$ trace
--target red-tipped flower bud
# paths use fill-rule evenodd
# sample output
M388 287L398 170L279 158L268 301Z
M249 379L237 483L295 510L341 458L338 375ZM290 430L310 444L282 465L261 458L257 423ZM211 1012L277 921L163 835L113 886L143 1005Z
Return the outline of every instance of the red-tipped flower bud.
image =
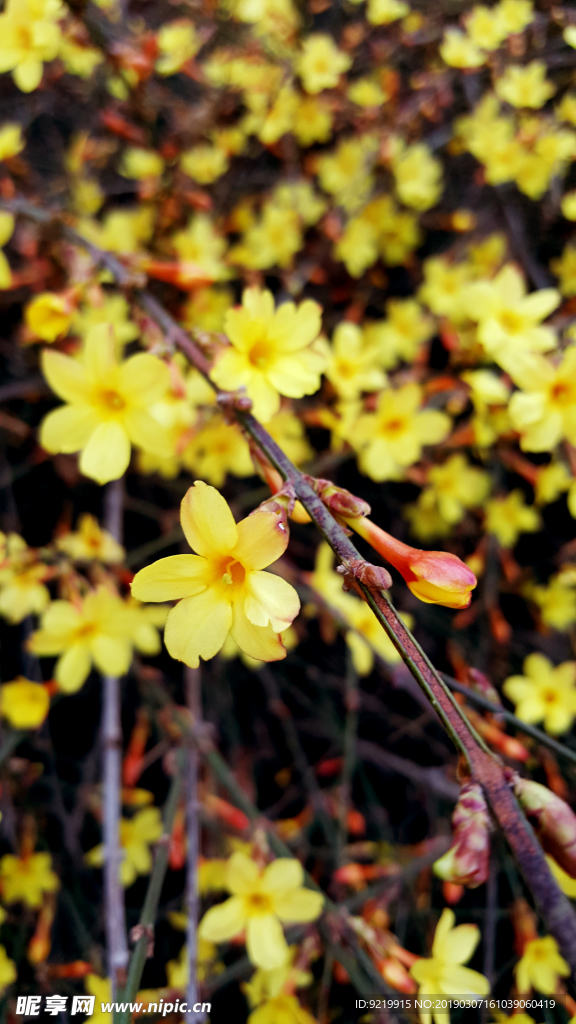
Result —
M348 518L354 518L363 517L370 514L371 508L367 502L345 489L338 487L330 481L322 478L306 477L316 493L333 514Z
M446 881L474 888L484 883L488 877L489 863L489 820L488 811L481 787L476 783L463 784L452 818L454 832L452 847L433 866L434 873Z
M466 608L470 604L472 591L477 583L474 573L455 555L447 552L420 550L405 544L390 535L366 518L347 518L346 522L376 550L400 572L412 593L423 602L439 604L454 609Z
M576 816L568 805L546 787L530 780L515 776L513 782L514 792L527 816L532 821L542 846L572 878L576 878Z

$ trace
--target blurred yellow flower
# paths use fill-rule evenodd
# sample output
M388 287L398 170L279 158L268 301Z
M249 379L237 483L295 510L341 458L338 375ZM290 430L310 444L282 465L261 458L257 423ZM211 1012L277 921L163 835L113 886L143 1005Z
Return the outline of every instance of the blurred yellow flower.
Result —
M76 561L83 562L95 560L110 564L122 562L125 556L125 550L113 537L109 532L100 527L96 518L88 513L84 513L79 517L76 532L71 532L56 539L56 547Z
M439 48L440 55L447 65L458 68L474 68L482 66L486 61L487 57L471 38L459 29L450 27L445 29L442 43Z
M132 818L120 818L120 843L123 856L120 867L120 879L124 887L130 887L139 875L149 874L152 864L150 845L160 839L163 829L162 821L159 809L155 807L147 807L137 812ZM92 867L100 867L104 862L105 844L101 844L86 852L85 861Z
M576 880L566 873L555 860L551 856L547 855L546 860L551 871L557 883L566 896L572 899L576 899Z
M547 66L544 61L535 60L525 66L509 65L502 76L496 79L495 90L498 97L516 107L541 108L556 91L556 86L546 78Z
M182 153L180 157L180 165L183 171L201 185L211 184L227 171L229 164L228 157L222 149L206 144L200 144Z
M445 908L437 925L433 941L431 958L418 959L410 969L410 973L418 985L418 993L420 997L450 995L455 988L460 995L470 995L487 996L490 991L490 983L485 976L461 965L471 958L480 938L480 932L477 926L472 924L463 924L455 927L455 915L452 910ZM423 1024L430 1024L433 1015L435 1024L443 1024L444 1012L425 1010L420 1014Z
M61 30L57 23L65 14L64 5L58 0L7 0L4 11L0 16L0 72L11 71L14 82L22 92L30 92L36 89L41 81L43 73L43 62L51 61L57 56L61 37Z
M8 958L6 950L4 946L0 944L0 993L3 993L8 986L17 979L17 970L14 961Z
M564 581L561 573L551 577L547 585L527 585L525 594L539 607L542 619L545 624L559 630L565 630L576 621L576 588L568 581Z
M42 724L48 713L50 705L50 697L48 691L44 685L31 681L20 676L10 682L4 683L0 689L0 712L14 729L36 729Z
M126 299L123 295L107 291L100 294L94 294L73 313L72 331L84 338L94 326L106 323L112 325L115 340L120 352L127 343L136 339L139 333L138 328L134 322L130 320L130 308Z
M500 497L494 498L486 503L486 528L487 532L496 536L502 547L510 548L515 546L520 534L528 532L537 532L541 527L541 518L539 512L532 506L526 506L524 495L520 489L515 489L504 498Z
M554 667L551 661L541 653L533 653L525 659L523 667L524 674L508 677L503 685L503 693L516 705L515 714L523 721L533 724L543 721L547 732L554 735L565 732L571 727L576 711L576 662L567 662Z
M60 881L52 869L52 856L47 852L37 852L20 857L10 854L4 855L0 860L0 890L6 903L24 902L28 907L37 908L41 906L44 892L56 892L60 886Z
M0 128L0 160L2 161L10 158L21 152L25 145L25 141L22 136L22 129L19 124L11 123L5 123Z
M49 567L37 561L37 553L26 545L25 541L16 534L12 533L5 539L2 534L2 547L6 546L2 553L4 557L0 564L0 612L10 623L18 623L32 613L41 613L48 604L50 599L49 591L43 582L51 575Z
M59 337L67 333L73 320L74 314L74 304L68 295L46 292L37 296L28 303L25 309L25 322L33 336L47 342L53 342Z
M174 989L184 992L189 981L189 962L188 947L184 943L177 958L166 962L166 968L167 984L170 989ZM203 981L209 973L214 973L214 962L217 956L217 950L215 944L199 937L197 944L197 953L196 976L199 981Z
M311 1015L305 1008L300 1005L296 996L288 994L280 994L267 1000L251 1012L247 1020L247 1024L317 1024L316 1018Z
M317 142L323 143L328 141L332 133L333 116L330 106L320 98L313 96L299 98L299 103L294 116L293 131L301 146L307 147Z
M450 525L461 521L467 509L481 504L487 496L491 482L489 474L480 468L470 465L463 454L455 453L441 465L432 466L428 473L427 485L421 497L425 497L421 507L436 505L442 518Z
M160 560L137 573L132 584L132 594L140 600L160 601L181 599L168 615L164 641L172 657L198 668L199 658L210 659L221 649L229 633L243 652L258 660L269 661L285 658L285 650L277 634L291 624L299 609L299 600L293 588L280 577L261 571L284 553L288 539L287 531L276 515L268 512L256 512L236 525L229 507L219 492L201 481L196 481L183 500L181 510L182 527L189 544L199 554L171 556Z
M272 293L254 287L244 290L242 306L229 310L225 319L225 331L232 345L221 353L211 374L212 378L219 387L229 390L244 386L253 403L254 415L265 423L280 409L280 395L297 398L314 393L320 387L320 376L326 365L325 344L319 337L321 326L321 309L313 300L306 300L297 307L290 301L275 309Z
M410 13L410 6L403 0L368 0L366 16L369 23L376 26L390 24L399 19L404 17Z
M350 68L352 62L351 58L337 47L331 36L319 33L313 33L305 38L301 52L296 61L296 70L300 77L305 91L310 94L316 94L323 90L335 87L338 83L340 76Z
M367 324L365 330L366 340L378 345L381 364L387 369L391 369L400 361L412 363L424 342L428 341L435 332L435 324L431 317L426 314L417 300L412 298L402 299L393 298L386 302L386 319Z
M182 452L182 464L197 477L208 482L216 487L222 487L229 472L240 478L254 474L254 467L247 442L237 424L227 422L221 414L216 413L207 419L205 423L196 430L192 438Z
M105 249L126 254L133 254L141 252L143 244L149 241L153 228L153 209L149 206L142 205L134 210L118 209L108 212L101 223L94 220L84 219L78 224L78 232L95 244Z
M551 936L532 940L527 943L522 956L514 970L518 991L521 996L534 989L547 995L553 995L557 990L559 978L570 976L570 968L559 952L556 940Z
M164 161L158 153L141 147L129 147L124 150L119 168L119 173L124 177L137 180L144 180L159 177L164 169Z
M161 75L166 76L174 74L181 69L183 65L193 58L200 48L201 41L192 22L186 19L181 19L164 24L159 30L156 38L160 55L156 63L156 71Z
M250 269L266 269L277 265L283 268L290 266L295 255L301 248L303 239L301 218L297 211L270 201L264 207L261 219L248 227L241 242L229 251L229 262L237 263Z
M465 20L466 30L470 38L475 45L489 51L497 49L508 33L506 28L500 16L498 5L491 8L481 5L473 6L472 11L466 15Z
M360 327L353 323L344 321L337 326L334 333L325 375L340 396L347 399L354 399L364 392L378 391L387 384L387 375L378 367L378 349L374 344L370 344Z
M552 451L564 436L572 444L576 444L576 344L566 349L558 367L543 357L535 354L518 362L515 368L510 367L512 377L522 390L512 394L509 406L511 425L521 434L520 445L524 451Z
M301 863L297 859L282 858L275 860L262 871L255 862L239 851L228 860L227 875L227 888L233 895L223 903L208 910L200 923L198 936L213 942L227 941L246 929L247 954L253 964L267 970L282 967L289 958L289 949L282 930L282 923L309 922L319 918L324 900L323 894L303 887L304 875Z
M451 427L450 417L437 410L421 410L423 392L419 385L412 383L396 389L387 389L379 396L375 412L361 415L351 433L350 442L359 449L359 468L374 480L402 479L404 467L411 465L419 459L424 445L437 443L445 438Z
M567 244L564 248L560 257L551 261L550 265L554 274L559 277L559 287L561 294L568 297L576 295L576 246Z
M227 245L225 238L217 231L210 217L206 214L197 213L189 222L186 228L175 233L171 240L181 262L185 263L189 262L204 271L207 277L215 281L224 280L231 275L224 261Z
M65 600L56 600L51 603L42 617L41 628L33 633L28 642L30 651L42 657L59 656L54 673L60 689L66 693L73 693L80 689L88 676L93 662L102 674L121 676L127 672L131 661L132 648L129 625L124 604L118 595L102 586L82 599L73 603Z
M479 322L478 337L488 354L507 370L516 365L515 357L526 352L541 352L556 347L557 341L554 329L540 324L561 302L559 291L553 288L546 288L526 295L526 286L522 273L512 264L506 264L491 281L477 281L465 289L463 300L467 308L469 317Z
M74 359L58 352L44 350L42 361L43 372L53 390L67 403L48 414L43 421L40 432L40 444L51 453L80 451L80 471L102 484L122 476L130 462L131 444L162 454L166 451L167 440L161 427L150 415L148 407L161 397L169 386L169 373L165 363L149 353L138 353L119 364L117 358L112 325L102 324L91 329L86 338L81 360Z
M416 143L407 147L402 146L397 154L393 157L391 165L395 180L396 190L398 197L403 204L420 212L426 211L437 203L442 193L443 188L442 177L442 164L437 158L433 156L428 146L424 143Z
M498 16L507 34L519 33L533 21L534 17L534 6L532 0L501 0L497 6L498 12Z

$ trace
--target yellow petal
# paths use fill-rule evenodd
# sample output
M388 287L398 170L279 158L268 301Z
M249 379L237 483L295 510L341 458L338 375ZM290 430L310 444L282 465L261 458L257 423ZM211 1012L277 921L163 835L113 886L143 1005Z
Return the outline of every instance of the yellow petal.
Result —
M222 647L232 624L232 607L222 598L220 589L213 587L197 595L183 599L169 614L165 631L165 644L171 656L192 667L198 667L200 656L205 660L211 659Z
M282 893L275 899L274 906L275 911L282 922L286 923L307 922L316 920L322 912L324 898L322 894L306 888L300 888L289 892Z
M490 991L490 984L487 978L478 972L456 964L448 964L443 966L441 979L443 992L447 994L465 995L467 994L488 995Z
M197 479L193 487L189 489L181 504L181 522L188 544L200 555L209 556L225 554L231 551L237 542L238 536L236 525L229 506L221 494L213 487Z
M265 970L273 970L283 966L289 958L289 952L282 928L277 918L272 914L248 918L247 927L247 953L252 963Z
M113 324L105 322L96 325L89 330L84 341L83 360L87 374L92 380L101 383L106 383L110 378L110 371L117 366L116 353L116 347Z
M244 895L253 891L258 882L260 873L257 864L249 857L240 851L236 851L230 858L227 863L226 870L226 883L229 890L236 895Z
M208 910L199 925L198 934L200 938L213 942L223 942L232 938L244 929L246 922L243 906L243 900L237 896L232 896L223 903Z
M122 676L126 674L129 668L131 660L131 646L129 640L103 635L97 635L91 643L92 655L97 666L102 673L113 676Z
M54 392L64 400L73 403L85 403L88 399L90 390L83 365L79 362L66 356L61 353L45 349L42 354L41 361L42 372Z
M263 876L262 887L268 892L280 892L284 890L292 890L297 889L302 886L304 879L304 873L301 863L295 858L278 858L266 867Z
M442 958L453 964L461 964L467 962L472 956L480 938L480 932L477 926L472 924L462 924L453 929L444 938L442 944Z
M15 68L12 74L15 83L21 91L28 93L36 89L42 80L43 72L43 65L41 61L29 55L25 60L19 63Z
M244 608L247 617L254 624L260 626L266 626L270 623L275 632L281 632L290 625L298 613L300 606L298 595L292 586L279 576L263 571L254 571L246 575L246 589L247 593Z
M58 661L55 670L55 677L60 689L66 693L72 693L79 690L88 676L91 668L91 659L88 647L84 644L75 644L66 651Z
M122 425L112 420L104 423L100 423L91 436L81 455L79 466L82 473L102 484L121 477L129 465L131 450L129 438Z
M450 908L444 908L437 925L434 937L432 949L432 957L443 958L443 952L444 944L455 922L455 914Z
M200 556L185 554L165 557L139 571L132 582L131 588L133 596L142 601L160 602L190 597L200 593L212 582L211 568L206 559Z
M288 542L288 532L284 525L274 513L261 511L257 512L241 521L237 526L238 539L234 551L234 555L246 569L262 570L280 557L286 549Z
M124 417L124 425L132 444L136 445L147 451L162 457L171 457L171 446L168 434L164 428L146 411L141 409L132 408L127 410Z
M162 398L170 385L170 373L166 363L149 353L140 353L131 357L121 364L119 374L120 390L130 401L143 407L147 407Z
M273 661L280 660L286 657L286 651L277 633L269 626L263 627L255 625L248 619L240 602L235 602L233 609L233 618L230 633L233 639L241 650L250 657L258 661Z
M46 451L53 453L71 453L79 451L86 446L91 435L99 424L94 412L88 405L65 405L54 410L45 417L41 425L39 438L40 444Z

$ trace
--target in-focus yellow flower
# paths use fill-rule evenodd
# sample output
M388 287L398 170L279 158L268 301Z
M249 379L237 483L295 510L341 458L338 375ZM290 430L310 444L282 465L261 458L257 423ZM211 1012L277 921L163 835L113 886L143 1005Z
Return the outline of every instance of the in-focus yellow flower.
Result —
M488 354L507 370L514 364L514 357L525 352L542 352L554 348L557 343L554 329L540 324L560 303L560 294L555 288L546 288L526 295L526 285L521 272L512 264L506 264L492 281L481 281L471 284L465 291L463 300L468 310L468 315L479 323L478 337Z
M174 74L181 69L183 65L193 58L200 48L201 41L192 22L186 19L180 19L163 25L156 36L160 55L156 63L156 71L161 75L166 76Z
M162 601L182 599L170 613L166 624L165 643L172 657L198 668L199 658L210 659L221 649L229 633L242 651L257 660L270 661L284 658L286 652L277 634L289 626L299 610L299 600L294 589L280 577L261 571L284 553L288 540L287 530L274 513L259 511L236 525L229 507L219 491L198 480L182 500L181 523L188 543L198 554L173 556L162 559L137 573L132 584L132 593L140 600Z
M340 76L350 68L352 62L351 58L337 47L330 35L318 33L313 33L304 40L301 52L296 61L296 70L300 77L305 91L310 94L316 94L323 90L335 87L338 83Z
M467 34L455 28L446 28L444 33L443 41L439 48L440 55L447 65L458 68L473 68L482 66L486 61L486 55Z
M119 173L124 177L137 180L144 180L160 177L164 168L164 160L157 152L140 147L128 147L123 154L119 169Z
M512 426L521 434L520 447L527 451L544 451L553 450L563 436L572 444L576 444L576 345L571 345L565 352L559 365L555 367L551 362L540 356L534 354L520 361L511 375L522 390L513 394L508 407Z
M22 136L22 129L19 124L5 123L0 128L0 160L2 161L10 158L21 152L25 145L25 141Z
M50 61L57 56L62 32L57 22L65 13L64 5L58 0L7 0L4 11L0 16L0 72L12 71L13 80L21 91L30 92L36 89L41 81L43 73L43 62Z
M451 910L445 907L438 923L433 941L431 958L418 959L410 969L410 973L419 986L418 993L421 997L451 994L456 991L461 995L472 995L487 996L490 991L490 983L485 976L461 965L471 958L480 938L480 931L476 925L464 924L454 927L456 914ZM443 1012L425 1010L420 1012L422 1024L431 1024L432 1015L436 1024L443 1024Z
M544 61L535 60L525 66L509 65L502 76L496 79L495 90L499 98L516 107L524 107L538 109L556 92L556 86L550 81L546 79L547 66Z
M524 674L508 677L503 686L503 693L516 705L515 714L523 721L533 724L543 721L547 732L554 735L565 732L571 727L576 711L576 662L567 662L554 667L551 661L541 653L533 653L525 659L523 667Z
M71 532L58 538L56 542L58 549L69 555L75 561L83 562L95 560L110 564L122 562L125 556L124 548L113 537L109 532L101 528L95 518L87 512L79 516L77 532Z
M423 445L437 443L445 438L451 427L450 417L436 410L421 410L423 392L419 385L412 383L397 389L387 389L379 397L375 413L361 414L352 432L351 441L359 450L359 468L374 480L402 479L403 469L419 460Z
M0 860L0 890L5 903L24 902L28 907L37 908L41 906L44 892L56 892L60 886L60 881L52 869L52 859L50 854L46 852L39 852L20 857L10 854L4 855Z
M93 663L104 675L121 676L127 672L130 664L132 649L130 634L131 624L128 623L124 604L118 595L101 586L94 592L74 603L64 600L57 600L51 603L42 617L41 628L32 634L28 642L30 650L41 657L59 656L54 674L60 689L68 694L80 689L89 674Z
M550 578L548 585L529 585L526 589L526 595L539 607L542 619L545 624L559 630L565 630L576 621L576 590L568 580L564 581L561 573Z
M401 148L399 153L393 158L391 165L395 180L396 190L398 197L403 204L420 212L426 211L437 203L442 193L442 164L437 158L433 156L428 146L424 143L416 143L405 148Z
M253 403L254 414L265 423L280 409L280 395L296 398L313 393L320 387L320 376L326 364L325 348L319 337L321 326L321 309L313 300L306 300L297 307L291 302L284 303L275 311L272 293L255 287L244 290L241 306L228 311L225 321L225 331L232 345L221 354L212 372L211 376L219 387L229 390L244 386Z
M210 184L222 176L228 170L229 162L227 154L219 148L205 144L200 144L182 153L180 159L180 165L183 171L200 184L205 185Z
M494 498L486 503L486 530L497 538L502 547L510 548L514 547L521 533L535 532L540 529L542 520L539 513L534 507L526 505L523 492L519 489L515 489L504 498L500 497Z
M82 359L73 359L59 352L43 351L42 370L51 387L67 404L49 413L41 423L40 444L51 453L81 451L80 470L101 484L122 476L129 464L132 444L159 454L165 453L167 442L164 432L148 411L150 406L162 396L169 386L169 371L163 362L149 353L138 353L119 364L117 360L112 325L102 324L93 328L86 337Z
M255 862L238 851L229 858L227 870L227 888L233 895L222 904L212 907L204 916L199 927L199 936L213 942L227 941L246 929L247 954L253 964L267 970L281 967L289 959L289 949L282 930L282 923L310 922L321 914L324 898L322 894L303 887L304 875L301 863L297 859L281 858L269 864L262 872Z
M132 818L120 818L120 843L123 855L120 867L120 879L123 886L130 887L139 875L149 874L152 866L152 857L150 849L150 845L154 843L161 837L163 830L162 820L159 809L155 807L147 807L137 812ZM103 866L105 852L104 843L89 850L85 856L86 863L93 867Z
M333 336L329 359L325 374L340 396L346 399L356 399L361 393L378 391L387 384L387 376L378 366L378 349L367 341L360 327L350 322L342 322L336 328Z
M41 613L49 603L50 595L43 581L50 577L50 569L37 560L36 552L28 547L22 538L15 534L9 534L7 540L1 535L4 559L0 563L0 612L10 623L18 623L32 613Z
M547 995L553 995L557 990L559 978L570 976L570 968L559 952L556 940L551 936L531 940L527 943L523 954L515 968L516 982L519 994L523 995L534 989Z
M73 320L74 312L74 306L68 295L46 292L35 297L25 308L25 322L34 337L47 342L53 342L59 337L67 333Z
M0 689L0 712L14 729L36 729L43 723L49 711L50 701L48 690L41 684L31 681L20 676L11 682L3 684Z

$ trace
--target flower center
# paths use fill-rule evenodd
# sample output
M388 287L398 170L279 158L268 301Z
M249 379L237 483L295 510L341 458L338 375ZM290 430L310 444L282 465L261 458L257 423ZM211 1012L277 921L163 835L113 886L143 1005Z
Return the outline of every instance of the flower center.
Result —
M245 580L246 572L244 567L239 561L231 561L225 568L222 578L225 583L237 587L242 586Z
M255 342L249 351L248 356L249 363L257 369L264 369L269 365L273 353L273 349L269 342L265 337Z
M383 426L383 433L394 436L402 432L405 427L405 421L398 417L386 421Z
M273 909L271 897L265 893L257 893L252 893L247 896L248 914L257 915L263 915L271 913Z
M122 410L126 407L126 403L124 399L117 391L111 389L109 390L103 390L100 394L100 400L107 409L113 412L117 412Z
M92 635L96 632L95 624L90 622L86 622L78 627L76 631L76 639L85 639Z
M515 333L522 329L523 325L523 319L518 314L511 310L507 310L502 312L499 318L503 328L510 333Z
M336 370L338 375L342 378L348 380L353 378L355 374L355 365L348 360L344 359L341 359L336 362Z
M551 396L554 402L559 405L569 405L573 404L575 396L574 393L574 388L568 381L559 381L554 384L551 390Z

